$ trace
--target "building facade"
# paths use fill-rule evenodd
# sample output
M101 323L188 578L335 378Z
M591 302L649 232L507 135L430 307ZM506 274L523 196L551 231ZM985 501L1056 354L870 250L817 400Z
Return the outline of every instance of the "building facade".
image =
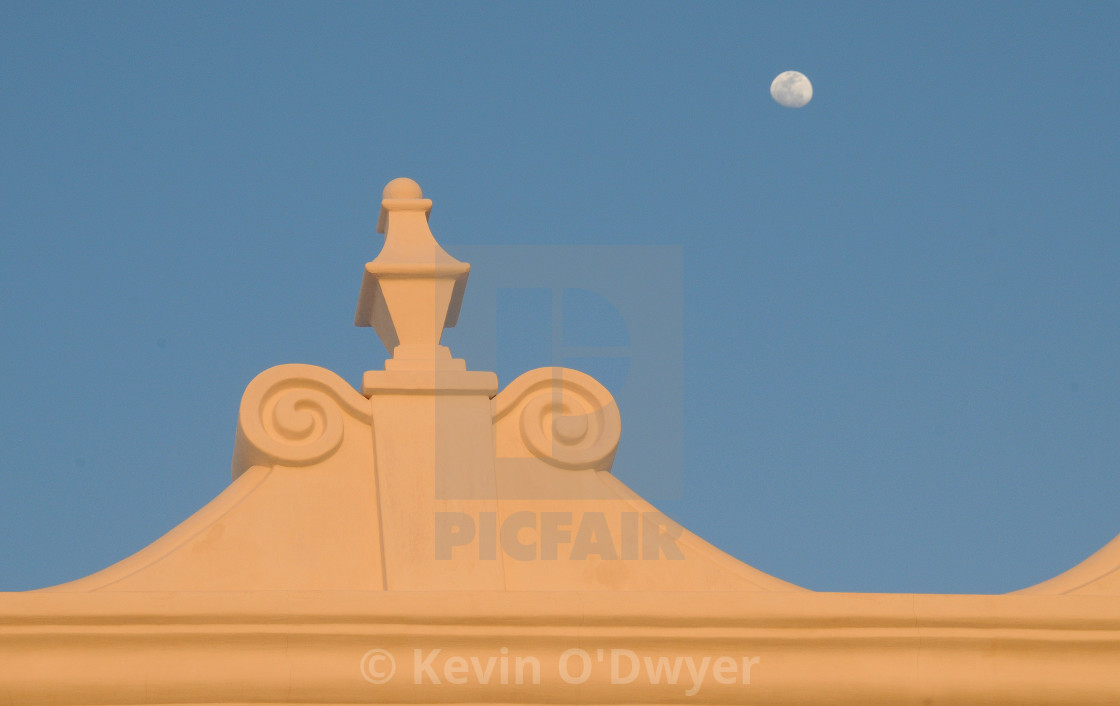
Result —
M386 245L364 269L355 324L373 327L392 356L356 390L332 372L310 365L282 365L260 373L244 392L236 431L230 487L183 523L139 553L83 579L38 591L0 594L0 702L15 704L354 704L358 703L625 704L1115 704L1120 703L1120 541L1115 540L1083 563L1050 581L1013 594L993 596L816 593L755 570L677 525L610 474L623 423L610 392L586 374L560 367L528 371L501 390L493 372L471 370L440 343L443 329L456 324L470 269L439 246L428 227L432 204L413 181L398 178L386 186L378 226Z

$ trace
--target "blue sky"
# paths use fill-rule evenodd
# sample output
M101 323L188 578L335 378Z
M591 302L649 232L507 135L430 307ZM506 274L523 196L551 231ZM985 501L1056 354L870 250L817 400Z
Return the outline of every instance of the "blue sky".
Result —
M992 593L1024 588L1072 566L1120 533L1120 92L1120 5L1113 3L434 3L430 4L162 3L62 4L0 3L0 462L0 590L30 589L81 577L139 550L226 487L239 395L257 372L286 361L319 364L354 382L385 359L374 332L351 325L362 266L381 246L374 228L382 186L395 176L413 176L435 202L432 229L448 251L475 264L460 327L444 338L475 369L495 365L503 386L523 370L562 361L601 376L619 398L625 428L615 473L685 526L761 570L817 590ZM812 103L799 110L782 109L767 94L772 77L789 68L805 72L815 85ZM544 287L514 280L502 269L549 261L583 263L569 283L555 267ZM642 389L636 369L668 374L667 391ZM666 463L651 462L643 439L667 443Z

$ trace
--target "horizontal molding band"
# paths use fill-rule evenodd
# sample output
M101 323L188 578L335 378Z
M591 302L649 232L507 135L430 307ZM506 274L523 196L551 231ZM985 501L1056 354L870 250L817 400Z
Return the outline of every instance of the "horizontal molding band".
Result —
M38 593L0 594L0 703L94 705L121 704L346 703L627 704L655 703L809 705L892 704L1120 704L1120 609L1116 600L1069 596L933 596L882 594L640 593L111 593ZM386 682L374 685L368 676L384 672L387 654L395 667Z

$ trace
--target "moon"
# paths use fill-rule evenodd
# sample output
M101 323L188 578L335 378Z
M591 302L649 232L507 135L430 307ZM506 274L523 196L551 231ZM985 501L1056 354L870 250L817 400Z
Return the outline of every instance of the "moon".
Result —
M773 81L770 88L770 94L777 103L788 108L800 108L810 102L813 92L811 83L805 75L797 71L785 71L777 76Z

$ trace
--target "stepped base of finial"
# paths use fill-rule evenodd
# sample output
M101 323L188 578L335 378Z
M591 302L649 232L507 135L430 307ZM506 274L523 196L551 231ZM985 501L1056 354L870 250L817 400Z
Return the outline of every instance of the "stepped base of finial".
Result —
M486 371L467 371L465 360L453 358L448 347L439 345L400 345L393 349L394 357L385 361L385 370L366 371L363 376L362 394L368 397L374 393L455 394L485 394L492 398L498 391L498 381L495 373Z
M496 373L488 371L478 371L435 369L425 369L368 371L363 374L361 393L367 397L378 394L412 394L436 396L447 395L482 394L491 399L498 392L498 381Z
M466 371L466 360L453 358L448 347L439 345L435 346L421 345L398 345L393 350L393 358L386 360L385 367L386 371L403 370L429 371L434 370Z

